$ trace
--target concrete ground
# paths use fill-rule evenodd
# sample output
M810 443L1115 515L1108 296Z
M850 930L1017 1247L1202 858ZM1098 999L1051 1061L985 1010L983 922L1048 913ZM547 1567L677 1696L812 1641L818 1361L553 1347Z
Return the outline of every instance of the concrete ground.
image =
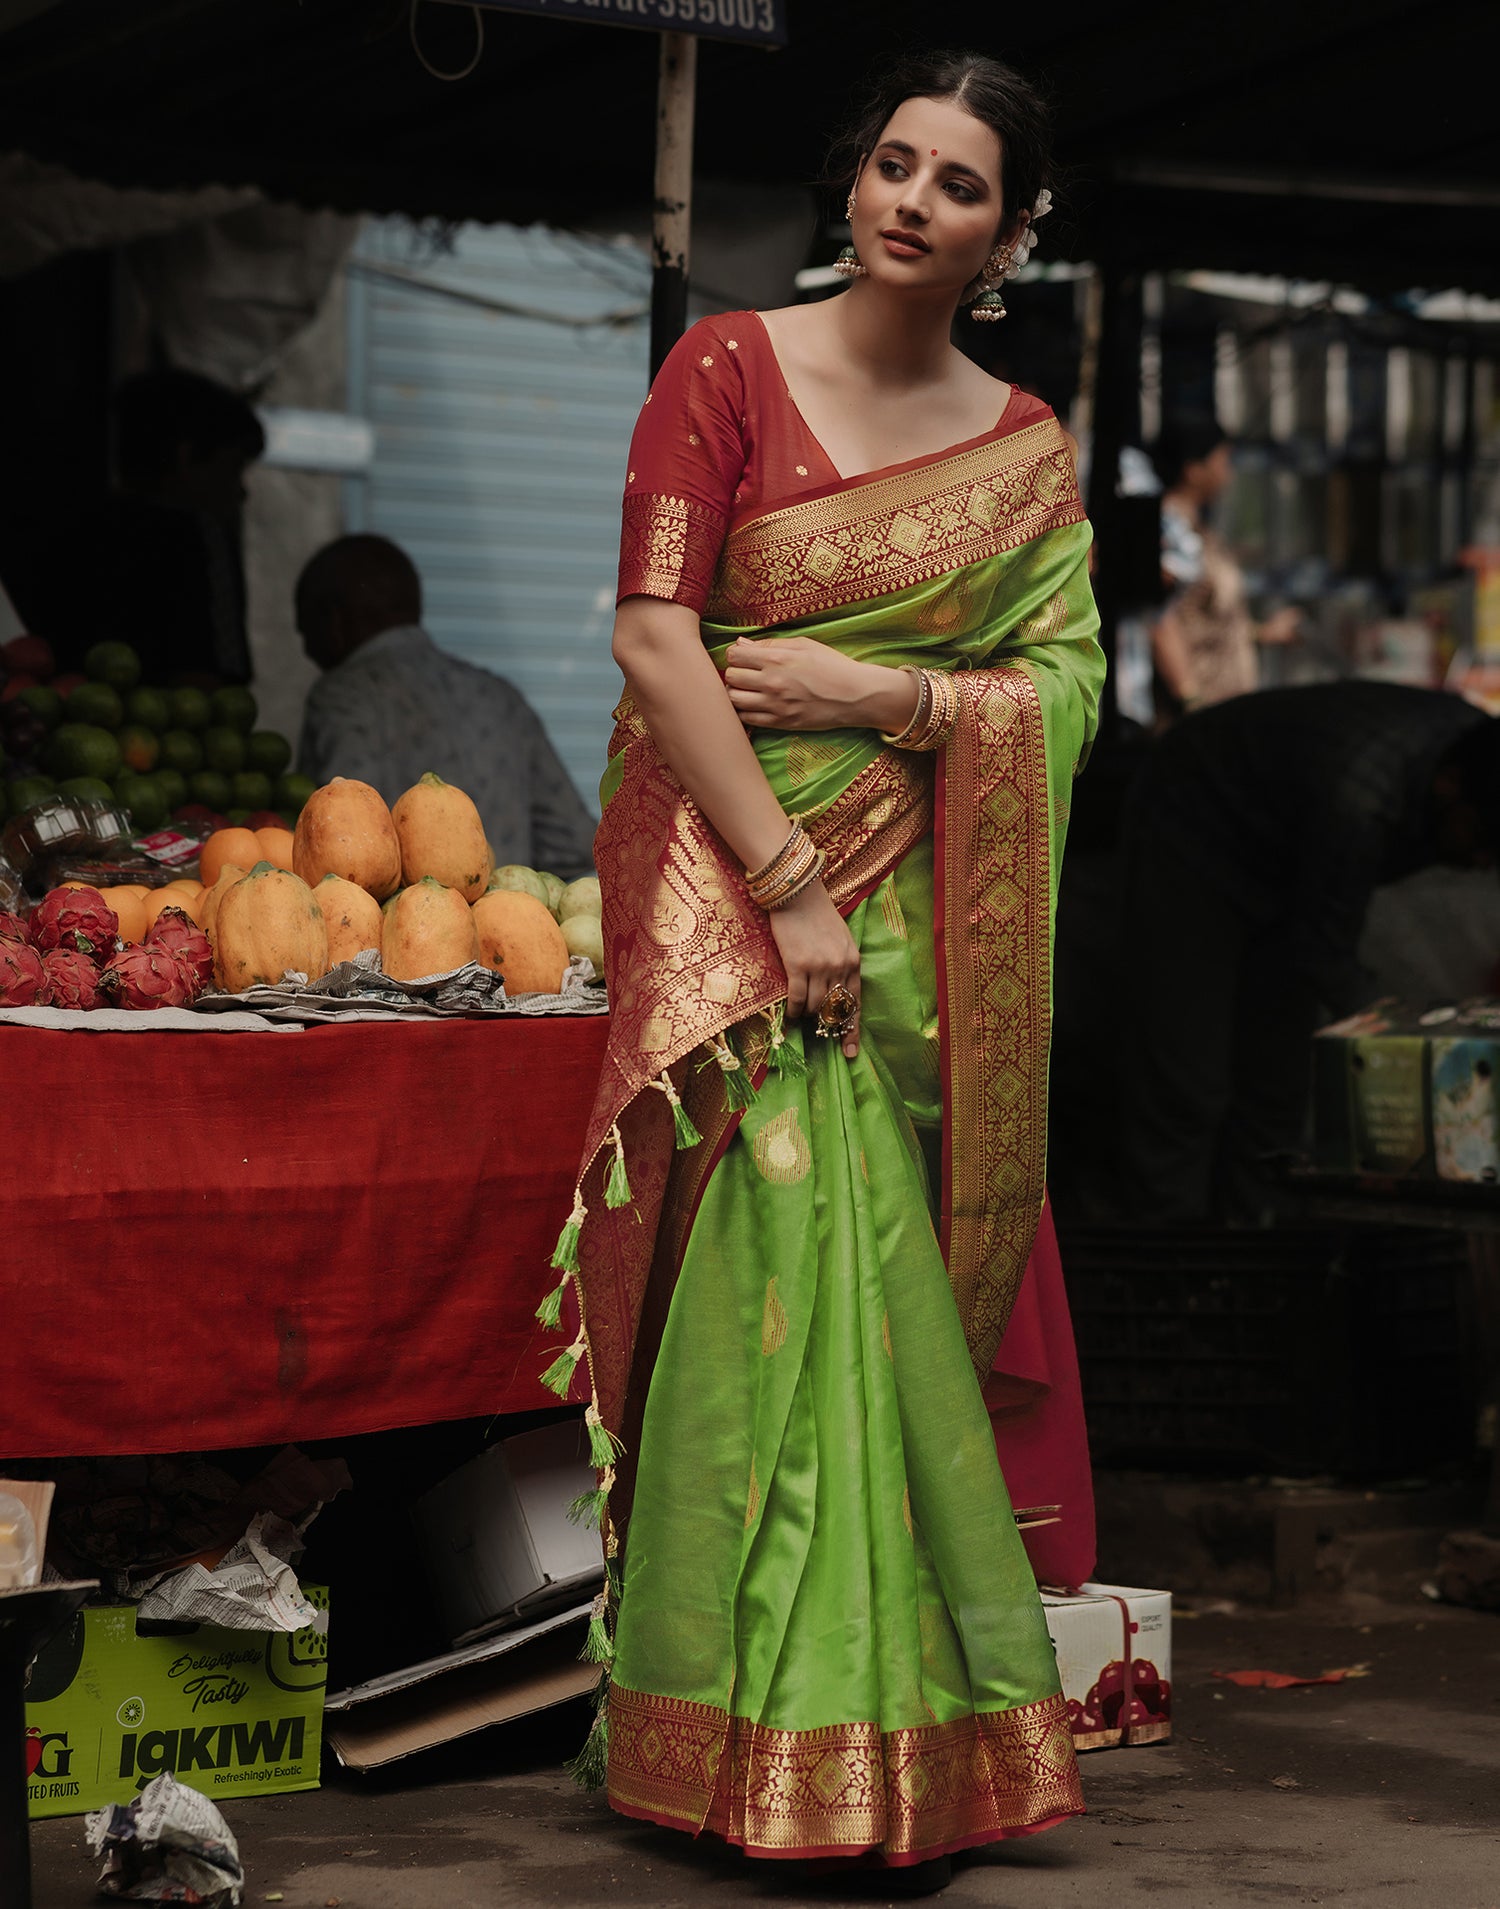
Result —
M1375 1909L1500 1909L1500 1618L1418 1603L1395 1606L1347 1600L1327 1613L1242 1611L1178 1615L1175 1640L1175 1741L1159 1747L1090 1753L1082 1759L1090 1814L1054 1832L962 1857L946 1904L1032 1909L1164 1898L1190 1908L1323 1903ZM225 1804L247 1867L246 1905L281 1900L290 1909L529 1909L533 1905L773 1902L786 1908L851 1900L849 1886L811 1881L798 1864L750 1863L732 1853L614 1816L600 1798L579 1794L557 1766L579 1741L584 1711L573 1706L416 1760L378 1784L334 1772L321 1792ZM93 1871L76 1818L35 1826L36 1909L74 1909L90 1900ZM1245 1690L1213 1679L1212 1671L1259 1667L1308 1674L1368 1662L1369 1675L1338 1685L1281 1691ZM889 1900L878 1886L858 1891L864 1902Z

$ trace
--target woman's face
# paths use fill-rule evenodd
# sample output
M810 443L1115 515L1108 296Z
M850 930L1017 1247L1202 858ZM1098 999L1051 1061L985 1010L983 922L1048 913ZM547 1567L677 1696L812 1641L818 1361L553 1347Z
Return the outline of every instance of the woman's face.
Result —
M886 285L950 292L955 299L978 276L997 243L1006 212L1002 203L1000 141L989 127L952 102L916 97L904 102L886 125L879 142L863 163L856 187L853 233L854 247L872 279Z

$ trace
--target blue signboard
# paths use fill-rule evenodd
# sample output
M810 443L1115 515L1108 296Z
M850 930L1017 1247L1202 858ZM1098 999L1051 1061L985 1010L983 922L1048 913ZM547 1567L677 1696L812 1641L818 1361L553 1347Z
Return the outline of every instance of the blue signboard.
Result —
M589 24L611 25L682 33L774 47L787 44L786 0L476 0L488 8Z

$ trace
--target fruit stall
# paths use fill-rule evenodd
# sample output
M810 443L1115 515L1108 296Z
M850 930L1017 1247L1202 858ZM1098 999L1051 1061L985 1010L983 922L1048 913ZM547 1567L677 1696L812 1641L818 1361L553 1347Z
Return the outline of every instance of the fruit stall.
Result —
M8 1062L0 1135L11 1165L1 1197L0 1453L13 1458L191 1451L288 1443L556 1404L537 1379L549 1356L533 1313L571 1187L606 1036L598 884L493 863L479 814L465 792L428 775L391 806L362 781L300 786L256 722L248 691L219 691L195 705L129 681L131 652L101 644L81 682L48 680L40 653L12 672L1 699L9 807L0 872L0 1052ZM238 742L254 769L160 767L174 735L226 764Z

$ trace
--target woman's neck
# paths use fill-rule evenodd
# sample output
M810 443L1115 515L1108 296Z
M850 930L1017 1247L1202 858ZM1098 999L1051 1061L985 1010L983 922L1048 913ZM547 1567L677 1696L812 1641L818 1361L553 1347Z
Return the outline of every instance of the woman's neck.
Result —
M859 280L829 307L830 321L844 358L872 384L888 384L905 389L942 380L951 363L953 307L948 294L918 300L908 292L894 292L868 280Z

